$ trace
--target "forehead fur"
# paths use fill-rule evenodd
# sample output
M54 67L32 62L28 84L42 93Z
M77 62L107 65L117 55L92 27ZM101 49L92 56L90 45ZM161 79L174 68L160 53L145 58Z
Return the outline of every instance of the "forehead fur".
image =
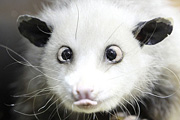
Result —
M138 1L136 2L129 0L122 0L118 2L117 0L113 0L113 2L108 0L75 0L70 2L66 1L60 1L55 3L54 7L50 9L47 6L45 11L41 13L40 17L54 28L52 38L57 40L50 41L50 43L56 41L56 44L64 42L63 44L76 44L79 42L87 49L87 45L82 44L88 42L88 46L90 46L96 42L96 44L105 44L111 36L111 44L116 44L112 42L116 40L121 38L120 42L126 38L126 40L132 38L132 35L129 35L132 31L137 23L143 20L147 20L151 19L156 16L154 11L158 10L154 6L155 3L160 7L159 1L154 3L150 3L151 5L146 6L147 2ZM154 8L152 12L146 12L146 9L150 9L143 6L149 7L150 6ZM117 3L122 4L117 6ZM153 13L153 16L149 15ZM53 38L54 35L57 38ZM116 36L118 38L112 38ZM65 4L65 6L61 6ZM159 17L159 13L157 16Z
M159 17L161 16L157 10L159 11L161 7L166 6L164 5L168 2L165 0L159 0L151 2L150 2L139 0L133 1L135 0L55 0L54 5L53 3L52 7L48 7L46 6L43 11L40 15L44 20L56 26L58 24L54 22L58 22L63 21L63 18L66 19L65 16L69 18L71 14L71 18L77 16L78 9L83 19L83 15L87 16L86 17L92 13L96 13L96 15L101 15L105 14L104 19L106 15L108 17L115 15L121 16L121 20L128 20L129 23L130 19L132 21L137 20L138 23L139 21L139 20L143 19L147 20L148 19L152 19L152 17ZM108 15L111 14L110 16ZM92 16L95 17L97 16ZM57 18L59 19L54 19ZM75 19L70 19L73 20Z
M70 45L77 46L81 45L81 49L86 49L90 48L92 51L92 47L93 45L96 49L95 45L100 46L104 45L103 48L101 49L105 49L104 46L106 46L110 44L125 44L123 40L125 40L133 38L132 31L135 24L134 19L135 18L129 10L117 8L114 4L110 3L107 2L109 1L102 1L100 0L95 2L93 0L86 2L82 1L77 3L76 2L72 2L69 6L63 8L59 8L54 10L52 9L48 9L42 17L47 23L52 25L54 29L53 32L52 37L53 41L50 40L49 43L54 44L58 44L58 46L65 45L69 46ZM117 43L117 38L122 40L118 40L121 43ZM137 41L132 41L133 44L133 42L138 43Z

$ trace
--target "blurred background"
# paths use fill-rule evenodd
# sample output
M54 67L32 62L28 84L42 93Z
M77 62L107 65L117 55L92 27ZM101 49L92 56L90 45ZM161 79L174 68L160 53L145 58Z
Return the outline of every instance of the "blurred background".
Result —
M21 47L18 42L21 38L17 30L16 21L19 15L26 14L37 14L39 10L41 10L41 2L49 4L48 3L48 2L44 0L0 0L0 44L8 47L19 53L23 51L19 51L19 47ZM10 108L12 107L8 106L13 103L14 100L12 96L14 93L13 82L18 79L14 79L16 75L16 71L18 67L21 67L17 64L11 64L14 63L14 62L7 53L6 49L1 47L0 48L0 120L11 120L10 111L11 113ZM180 0L171 0L173 4L171 4L175 7L179 7L180 5Z
M18 32L16 24L16 21L19 15L26 14L37 14L37 13L41 8L41 2L47 2L44 0L0 0L0 44L8 47L19 53L23 52L18 50L22 50L18 47L22 47L24 46L20 46L20 42L18 41L22 38L21 37ZM0 120L14 120L11 117L10 113L14 111L10 111L11 106L10 105L14 103L15 98L11 95L13 95L15 90L14 87L16 85L12 84L18 79L15 79L18 74L19 74L16 69L22 67L18 64L11 64L15 62L16 61L13 61L7 53L6 49L1 47L0 48Z

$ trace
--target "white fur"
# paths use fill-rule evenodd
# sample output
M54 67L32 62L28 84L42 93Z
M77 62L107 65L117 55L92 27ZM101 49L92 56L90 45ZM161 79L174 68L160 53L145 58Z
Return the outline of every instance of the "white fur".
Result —
M169 67L174 65L178 68L172 70L179 74L179 70L180 50L180 40L179 36L180 32L179 28L180 26L179 21L178 12L169 6L167 1L163 0L94 0L75 0L67 3L70 5L68 7L60 5L66 1L58 1L55 5L53 9L47 8L40 14L40 18L54 27L52 35L48 43L45 47L42 63L42 67L51 68L58 72L55 72L44 69L44 72L50 77L47 77L47 82L50 87L54 87L53 91L63 101L65 100L65 106L73 111L89 113L100 111L108 111L124 103L124 99L132 99L131 94L136 97L142 93L134 88L138 88L144 91L148 91L148 85L156 81L156 77L163 68L160 66ZM145 46L141 49L138 42L133 36L132 31L139 22L148 21L157 17L170 18L174 19L174 29L172 35L170 36L162 42L154 46ZM72 96L73 88L79 84L86 86L92 85L94 89L93 95L98 103L98 106L94 107L91 109L79 109L77 106L73 105L74 99ZM122 49L124 56L123 60L117 64L112 64L104 59L104 55L106 47L112 44L118 45ZM56 60L59 48L64 45L69 46L73 51L74 57L72 63L66 64L61 64Z

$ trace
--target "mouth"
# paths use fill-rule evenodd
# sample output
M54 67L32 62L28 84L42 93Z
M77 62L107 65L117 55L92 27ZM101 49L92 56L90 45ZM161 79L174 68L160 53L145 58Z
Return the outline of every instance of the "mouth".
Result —
M73 102L75 103L72 103L78 107L78 108L83 109L91 109L95 107L97 107L98 103L99 102L88 99L82 99L78 101Z

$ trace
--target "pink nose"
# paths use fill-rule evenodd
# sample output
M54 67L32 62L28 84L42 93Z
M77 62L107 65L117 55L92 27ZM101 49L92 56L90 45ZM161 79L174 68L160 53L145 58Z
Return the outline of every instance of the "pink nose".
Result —
M93 98L93 93L94 89L90 87L85 86L87 87L83 86L77 86L76 90L75 88L74 96L76 99L77 100L87 99L92 100Z
M98 104L96 100L95 101L96 96L94 92L95 92L94 88L89 85L81 84L82 85L77 85L76 88L75 88L73 93L74 97L76 100L74 103L75 105L80 106L94 106Z

